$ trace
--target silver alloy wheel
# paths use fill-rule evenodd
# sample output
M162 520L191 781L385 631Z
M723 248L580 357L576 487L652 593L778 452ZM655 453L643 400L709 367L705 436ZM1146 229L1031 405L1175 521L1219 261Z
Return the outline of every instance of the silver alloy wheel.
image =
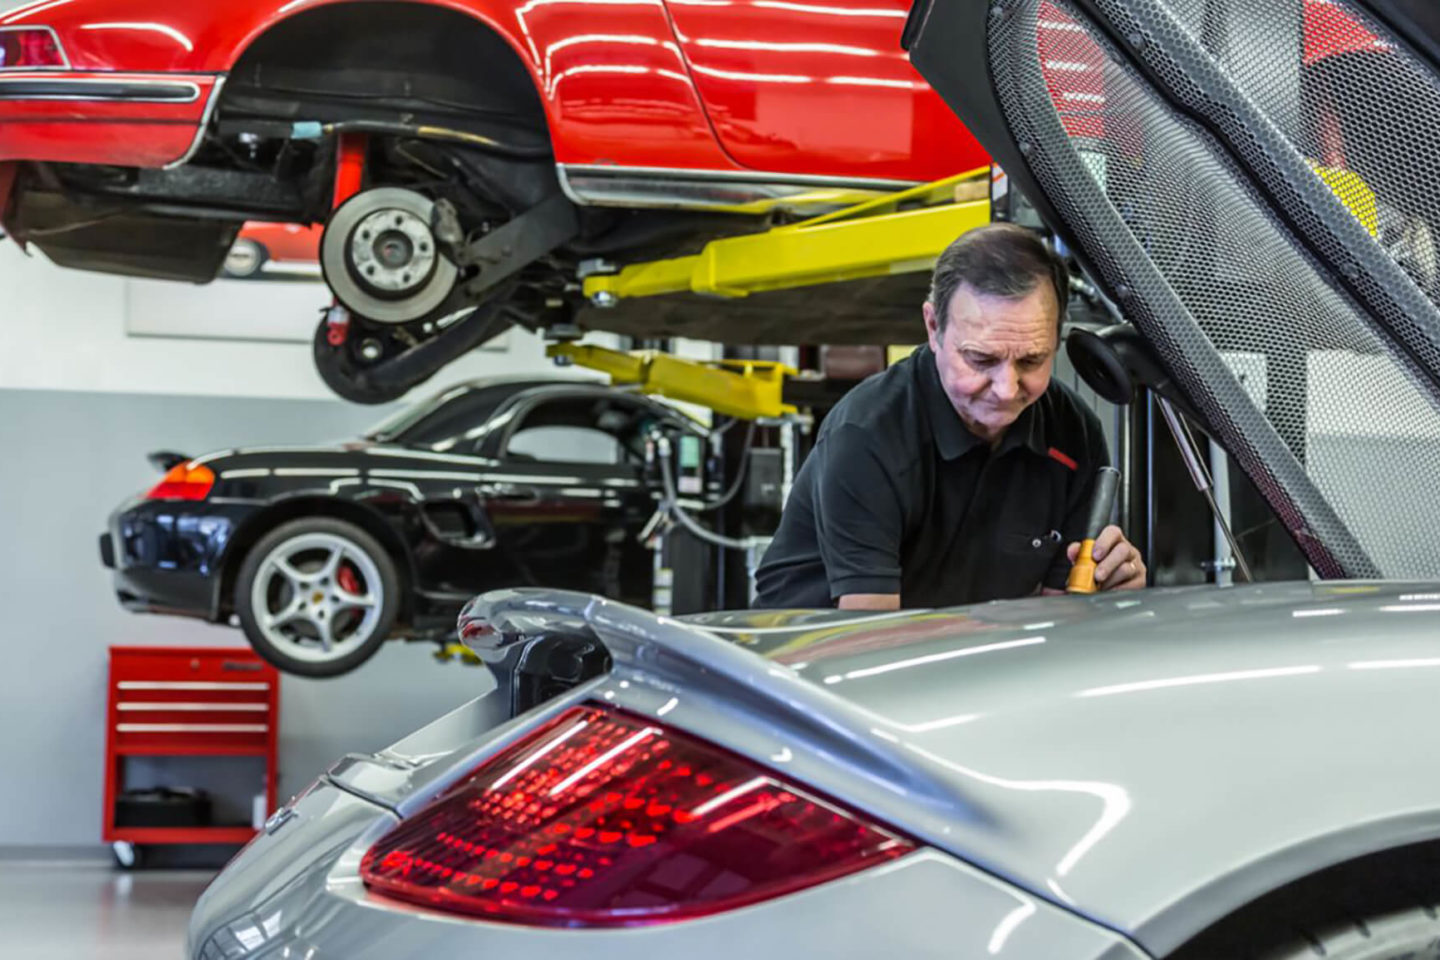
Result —
M251 604L257 626L274 647L297 660L326 663L348 655L373 635L385 601L380 573L373 559L352 541L331 533L306 533L281 542L261 561L251 589ZM343 584L347 563L351 577L357 577L358 591Z
M262 258L259 246L253 241L242 238L235 241L224 262L224 271L230 276L243 279L248 278L258 273L262 265Z

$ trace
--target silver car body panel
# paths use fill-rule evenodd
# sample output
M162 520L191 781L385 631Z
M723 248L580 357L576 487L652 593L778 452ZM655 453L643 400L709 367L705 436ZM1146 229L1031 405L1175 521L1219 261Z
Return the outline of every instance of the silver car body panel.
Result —
M1349 582L1155 590L1121 596L1044 598L891 616L758 612L670 620L588 596L548 591L498 592L478 601L471 611L500 623L511 640L538 626L594 630L615 656L613 672L513 721L497 715L497 697L483 697L373 758L344 761L331 778L383 817L383 807L407 817L482 761L552 715L583 699L607 702L702 736L913 835L944 857L964 862L1002 885L1127 937L1161 956L1225 914L1284 883L1365 853L1440 836L1440 770L1415 760L1429 755L1433 690L1440 662L1440 586ZM870 927L882 928L905 911L868 899L841 909L868 912ZM955 946L955 924L937 928L953 957L971 955ZM1016 956L1081 956L1069 950L1020 954ZM763 906L735 913L734 918L766 916ZM829 897L833 884L800 896ZM930 896L906 882L906 897Z

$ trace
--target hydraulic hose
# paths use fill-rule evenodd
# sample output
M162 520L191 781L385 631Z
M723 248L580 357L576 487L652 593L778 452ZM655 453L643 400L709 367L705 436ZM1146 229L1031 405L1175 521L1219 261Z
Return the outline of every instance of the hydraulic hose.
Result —
M535 160L547 158L552 155L551 147L521 147L501 142L487 136L439 126L368 120L351 120L326 123L311 121L294 122L290 135L295 140L317 140L325 135L335 133L364 133L425 139L460 144L514 159Z
M686 529L701 540L726 549L745 551L750 550L750 544L745 541L726 537L709 530L692 517L679 504L671 463L671 446L668 438L662 434L657 437L657 451L665 497L662 507Z

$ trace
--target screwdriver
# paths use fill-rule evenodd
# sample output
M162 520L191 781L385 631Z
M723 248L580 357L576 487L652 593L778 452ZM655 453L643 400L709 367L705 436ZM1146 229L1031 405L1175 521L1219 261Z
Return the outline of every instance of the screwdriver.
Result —
M1095 541L1108 523L1115 501L1120 474L1116 467L1104 466L1098 470L1085 531L1085 537L1081 543L1076 560L1067 578L1066 591L1070 593L1091 594L1097 591L1095 579L1096 562L1093 556Z

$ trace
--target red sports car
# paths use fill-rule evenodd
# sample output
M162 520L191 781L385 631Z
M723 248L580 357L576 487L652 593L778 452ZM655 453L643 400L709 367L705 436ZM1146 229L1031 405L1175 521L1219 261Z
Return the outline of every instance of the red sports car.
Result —
M601 312L576 296L578 278L595 263L615 264L691 251L710 238L756 230L823 205L951 175L989 162L981 148L910 65L899 45L907 0L206 0L42 0L0 15L0 217L9 233L66 266L202 282L215 276L243 221L328 224L320 256L327 281L346 312L316 331L316 359L328 383L351 400L387 401L506 326L593 326L644 336L685 335L734 342L886 342L915 322L915 276L854 281L824 294L773 294L725 303L685 296Z
M319 226L288 223L271 223L257 222L244 225L224 261L223 275L236 279L248 279L258 276L264 267L269 263L315 267L318 263L320 242L324 231Z

